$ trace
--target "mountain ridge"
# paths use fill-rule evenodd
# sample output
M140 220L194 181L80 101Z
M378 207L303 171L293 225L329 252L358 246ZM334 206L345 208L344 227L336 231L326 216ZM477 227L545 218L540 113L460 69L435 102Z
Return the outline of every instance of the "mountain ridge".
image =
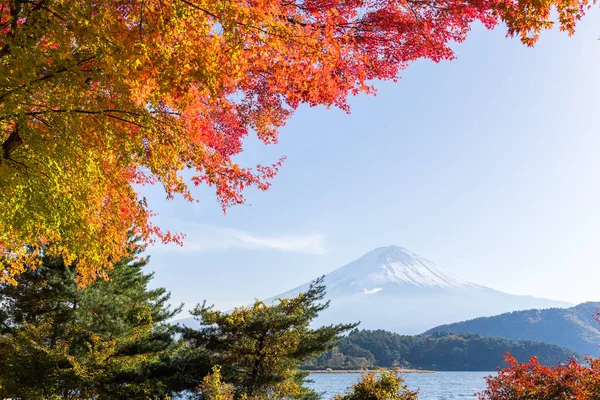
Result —
M430 261L401 246L387 246L377 248L349 263L324 275L324 283L327 287L327 299L331 301L331 305L318 320L318 324L361 321L361 329L383 329L404 334L416 334L438 325L484 316L490 316L509 311L537 308L562 307L573 306L566 302L504 293L491 288L470 282L447 272ZM307 289L309 282L264 301L272 302L279 298L293 297Z
M423 334L444 333L453 333L457 334L470 333L520 340L521 339L541 341L554 344L568 348L582 355L600 356L600 325L596 320L596 313L600 306L600 302L585 302L573 307L565 308L535 309L511 312L489 317L482 317L438 326L428 330Z

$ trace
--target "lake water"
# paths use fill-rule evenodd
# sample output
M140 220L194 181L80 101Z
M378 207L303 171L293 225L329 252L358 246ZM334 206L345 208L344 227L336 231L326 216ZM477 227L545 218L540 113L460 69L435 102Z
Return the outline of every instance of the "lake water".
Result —
M436 372L434 373L419 373L405 374L404 377L409 389L415 390L420 387L419 396L419 400L450 400L459 399L464 400L476 399L475 393L479 392L485 389L485 377L496 372ZM329 399L338 393L342 392L348 387L357 381L360 377L360 373L317 373L308 375L313 382L308 385L320 393L324 393L322 399Z

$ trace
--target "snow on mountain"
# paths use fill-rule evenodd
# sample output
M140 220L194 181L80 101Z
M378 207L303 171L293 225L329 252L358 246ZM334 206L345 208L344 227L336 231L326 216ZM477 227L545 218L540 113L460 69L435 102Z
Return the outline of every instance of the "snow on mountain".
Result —
M375 249L356 260L326 275L323 281L327 287L327 299L331 301L330 308L324 312L317 322L319 324L362 321L360 327L366 329L384 329L405 334L415 334L438 325L484 316L490 316L505 312L535 308L568 307L573 304L564 302L525 296L511 295L469 282L446 272L431 262L404 248L397 246L389 246ZM303 285L267 300L271 302L278 298L292 297L309 288L310 281Z
M348 283L352 286L369 286L391 284L408 284L421 287L439 287L456 288L473 285L472 284L448 273L429 261L399 246L390 246L373 250L357 260L329 274L328 280L340 283Z

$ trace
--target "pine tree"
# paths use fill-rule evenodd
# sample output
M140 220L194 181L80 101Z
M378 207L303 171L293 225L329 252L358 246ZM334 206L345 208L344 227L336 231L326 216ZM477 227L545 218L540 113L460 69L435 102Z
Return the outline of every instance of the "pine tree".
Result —
M107 281L97 281L84 289L78 288L74 278L76 274L74 265L65 265L61 258L42 257L40 266L29 270L17 278L17 285L0 285L0 373L0 397L36 398L109 399L145 399L149 397L159 397L168 390L161 374L165 372L160 366L176 349L174 338L175 328L165 322L180 311L180 307L173 309L168 305L169 295L164 289L149 289L148 284L153 276L142 272L149 259L134 260L135 255L143 250L131 242L130 257L116 263Z
M354 328L358 324L344 324L324 326L313 330L310 325L322 310L326 309L330 303L322 301L325 295L325 287L320 279L313 283L307 291L289 299L279 299L271 305L257 300L252 306L235 308L230 314L214 310L205 303L191 312L202 325L197 330L186 328L183 332L183 337L193 349L209 359L211 364L221 366L221 371L224 381L234 385L238 397L242 395L257 398L315 398L314 393L302 386L306 374L298 371L298 367L306 361L334 347L340 335Z

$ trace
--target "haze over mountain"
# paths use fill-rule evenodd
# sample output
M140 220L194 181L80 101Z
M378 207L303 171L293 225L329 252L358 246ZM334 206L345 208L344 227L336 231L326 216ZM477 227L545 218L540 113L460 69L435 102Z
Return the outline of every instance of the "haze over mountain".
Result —
M548 342L568 348L582 355L600 356L600 326L596 320L596 312L600 307L600 303L589 302L565 309L528 310L502 314L497 316L475 319L436 327L426 332L427 334L434 333L475 333L483 335L504 337L512 339L524 339Z
M361 321L360 329L383 329L403 334L416 334L438 325L484 316L490 316L510 311L536 308L567 307L573 304L560 301L508 294L483 286L475 284L450 274L429 261L399 246L390 246L375 249L356 260L326 275L324 281L327 287L327 299L331 301L330 308L321 314L318 323L331 323ZM267 300L269 302L279 298L292 297L307 289L311 282L307 283Z

